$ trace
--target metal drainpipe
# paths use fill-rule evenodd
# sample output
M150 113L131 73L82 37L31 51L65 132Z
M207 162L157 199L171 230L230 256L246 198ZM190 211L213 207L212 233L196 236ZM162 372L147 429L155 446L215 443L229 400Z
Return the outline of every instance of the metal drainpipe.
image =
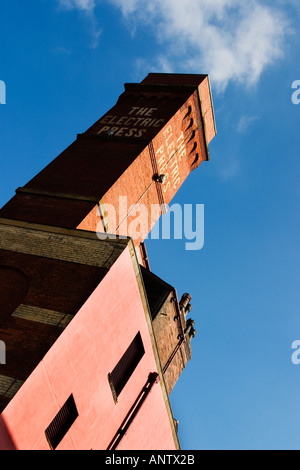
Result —
M159 383L159 374L155 372L150 373L147 381L134 403L127 414L121 425L108 447L107 450L116 450L119 444L128 430L130 426L135 418L144 402L155 384Z
M163 369L163 373L165 374L169 366L173 360L181 346L185 341L185 337L181 337L179 341L171 355L168 360Z
M146 269L148 269L148 271L151 271L150 266L150 265L147 252L146 246L144 242L141 242L140 244L142 252L143 260L144 260Z
M178 298L176 290L174 289L173 293L175 298L175 304L177 312L176 318L179 320L179 324L181 332L180 334L183 338L183 342L185 342L184 325L183 327L182 319L180 314L180 310Z
M176 355L182 344L186 342L186 338L184 332L184 327L182 321L182 319L180 314L180 310L177 293L175 288L173 292L175 305L177 312L177 314L175 318L178 320L180 330L181 330L179 334L179 341L176 346L169 358L167 362L163 368L163 373L165 374L169 366L173 360Z

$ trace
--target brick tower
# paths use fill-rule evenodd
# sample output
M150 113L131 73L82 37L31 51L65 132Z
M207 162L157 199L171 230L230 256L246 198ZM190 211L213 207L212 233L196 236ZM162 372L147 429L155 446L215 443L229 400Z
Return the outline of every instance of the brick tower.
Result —
M5 362L0 368L0 448L135 449L180 448L168 396L191 355L191 339L195 334L193 320L185 318L190 310L191 295L185 293L178 302L177 291L150 271L144 240L191 171L209 159L208 144L216 133L208 75L149 74L140 84L127 84L115 106L22 188L18 188L15 195L0 211L0 343L5 346Z

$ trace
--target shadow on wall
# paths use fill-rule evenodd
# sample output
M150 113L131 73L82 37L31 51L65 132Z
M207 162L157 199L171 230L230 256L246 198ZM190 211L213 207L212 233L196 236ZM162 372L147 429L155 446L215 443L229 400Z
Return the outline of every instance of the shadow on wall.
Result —
M26 275L20 270L12 266L7 266L0 264L0 326L2 329L10 319L13 313L25 299L29 288L29 281Z
M0 415L0 450L17 450L10 434L6 425L4 418Z

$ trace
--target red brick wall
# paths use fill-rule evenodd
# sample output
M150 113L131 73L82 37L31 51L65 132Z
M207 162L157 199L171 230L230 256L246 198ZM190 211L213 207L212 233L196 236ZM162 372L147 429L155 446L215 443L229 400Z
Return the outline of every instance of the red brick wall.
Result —
M133 236L137 245L144 239L160 216L160 211L154 220L150 221L150 204L169 204L180 187L191 171L198 167L200 163L208 158L206 136L209 141L214 136L214 123L208 78L204 75L151 74L140 84L126 84L124 93L120 96L115 106L110 110L28 183L0 211L0 217L3 217L69 228L77 228L94 231L102 228L98 205L112 204L116 209L117 223L108 218L108 231L132 236L128 231L125 222L119 229L119 196L127 196L127 209L138 204L143 205L148 209L147 217L139 217L139 212L128 214L127 226L141 224L138 235ZM164 184L156 183L153 178L156 173L163 173L167 178ZM113 131L113 135L109 136L108 131Z
M54 344L7 406L2 415L14 444L17 449L44 450L50 449L45 434L45 430L72 392L79 415L57 449L63 450L97 449L105 450L147 381L150 372L157 372L157 364L155 359L148 327L135 273L132 264L130 252L126 249ZM177 446L161 383L154 386L129 429L119 445L118 450L175 450ZM142 338L145 354L120 395L118 403L114 402L107 375L112 371L138 332ZM6 433L0 444L11 445Z

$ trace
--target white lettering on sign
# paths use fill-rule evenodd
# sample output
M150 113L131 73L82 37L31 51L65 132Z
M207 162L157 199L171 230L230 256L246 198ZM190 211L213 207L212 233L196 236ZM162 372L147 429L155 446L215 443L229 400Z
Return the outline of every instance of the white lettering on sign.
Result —
M158 128L162 127L165 121L164 119L157 119L152 116L159 108L136 107L132 107L127 116L107 115L100 120L100 124L104 125L97 133L98 135L110 132L111 133L118 137L131 137L140 138L146 133L149 128Z
M181 180L180 176L179 165L186 154L186 149L184 141L184 136L182 131L180 135L177 140L173 134L173 130L170 124L165 130L163 134L165 139L165 143L157 150L156 155L157 156L158 172L160 174L164 174L167 178L166 184L163 186L163 190L164 194L172 185L172 189L176 189L179 184Z
M129 115L132 114L139 115L152 116L153 112L158 110L158 108L150 108L132 107L131 112L130 110Z

